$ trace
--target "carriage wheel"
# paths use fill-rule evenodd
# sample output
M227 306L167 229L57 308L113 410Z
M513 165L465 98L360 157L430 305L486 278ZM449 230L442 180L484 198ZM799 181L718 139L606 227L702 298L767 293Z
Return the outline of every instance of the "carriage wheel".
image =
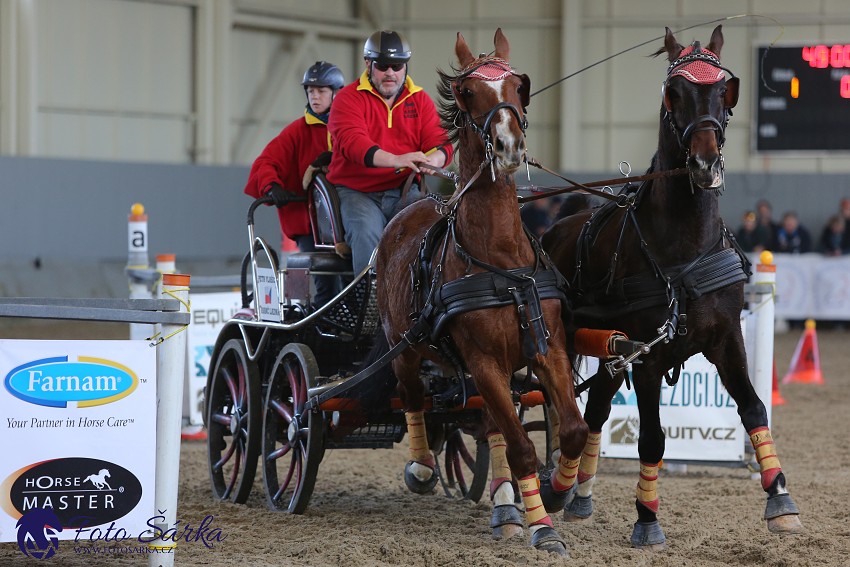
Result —
M314 355L306 345L291 342L281 350L273 368L264 405L262 456L262 465L267 504L272 510L285 510L293 514L303 513L312 494L318 470L324 451L324 419L321 411L304 412L303 408L307 400L307 389L312 386L319 371Z
M208 435L207 440L209 471L214 495L220 500L231 500L237 503L244 503L249 496L254 480L259 452L261 427L260 414L261 397L258 370L256 364L248 359L244 343L238 339L230 339L223 346L214 364L207 397L207 413Z
M444 455L444 480L449 489L461 497L477 502L481 499L487 485L490 456L489 446L486 440L478 441L467 431L463 427L456 424L445 425L445 440L443 448Z

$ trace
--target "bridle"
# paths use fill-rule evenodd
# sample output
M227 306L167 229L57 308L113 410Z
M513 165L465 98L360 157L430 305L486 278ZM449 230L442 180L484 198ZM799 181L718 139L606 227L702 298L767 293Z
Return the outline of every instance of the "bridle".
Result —
M484 147L484 157L475 174L471 177L460 191L456 191L453 197L444 205L444 210L451 209L465 192L478 178L489 165L491 176L491 181L495 182L496 178L493 162L495 157L494 150L490 128L493 120L497 113L504 109L512 113L516 117L524 139L528 125L527 119L517 106L508 102L499 102L484 114L474 118L467 110L458 109L455 119L455 127L459 129L467 127L479 136ZM516 73L506 60L496 57L480 57L465 67L453 82L452 92L457 92L462 82L469 77L474 77L483 81L491 81L500 80L508 76L515 76L523 80L523 76ZM475 119L479 118L484 117L483 123L480 127ZM491 74L487 74L481 69L486 66ZM493 71L500 72L494 76Z
M701 131L714 131L717 137L718 150L722 150L725 140L725 131L733 110L723 105L723 117L719 119L709 114L697 116L682 130L679 129L671 112L665 109L664 120L668 125L679 143L680 148L689 153L690 139L693 133ZM699 41L694 41L691 46L693 50L686 55L679 57L668 66L666 78L662 88L663 97L670 80L675 75L684 75L680 71L686 66L692 63L699 62L705 63L734 77L734 73L722 65L718 57L702 49ZM709 122L709 126L697 127L704 122ZM725 79L719 76L715 83ZM685 77L691 84L696 82Z

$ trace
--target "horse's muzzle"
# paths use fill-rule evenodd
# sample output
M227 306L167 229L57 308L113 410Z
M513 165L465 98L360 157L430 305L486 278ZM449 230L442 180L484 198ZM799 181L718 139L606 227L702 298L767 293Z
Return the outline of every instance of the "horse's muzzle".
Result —
M689 158L687 164L692 182L696 186L702 189L718 189L722 187L724 182L724 167L722 155L718 153L711 159L707 160L698 155L694 155Z

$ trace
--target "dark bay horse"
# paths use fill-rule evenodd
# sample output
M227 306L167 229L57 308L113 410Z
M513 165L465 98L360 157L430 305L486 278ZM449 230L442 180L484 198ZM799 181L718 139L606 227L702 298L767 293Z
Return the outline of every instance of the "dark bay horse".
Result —
M653 173L687 167L688 175L657 178L620 195L621 200L559 220L542 236L542 244L558 268L570 280L576 326L620 329L632 339L648 343L659 340L632 370L640 418L639 444L640 470L636 502L638 519L631 537L632 546L652 549L664 547L666 539L658 521L657 474L666 444L659 417L659 402L662 376L673 384L684 361L699 352L716 366L722 383L737 404L739 414L754 447L767 500L765 518L771 532L796 532L802 529L797 508L790 496L768 425L765 408L750 382L740 320L748 262L737 250L717 211L724 180L722 149L725 128L738 96L738 82L718 61L723 44L722 28L717 26L706 49L696 42L684 49L669 29L658 55L666 53L669 63L660 114L659 144L650 169ZM568 501L565 518L587 518L592 512L591 492L596 469L601 427L610 415L611 401L624 379L623 372L613 378L600 366L600 372L592 378L585 415L590 431L585 457L580 464L576 494Z
M522 229L513 176L525 157L525 110L529 101L530 80L509 67L509 43L499 28L495 35L495 56L474 57L463 37L458 33L455 50L459 66L454 75L441 73L441 120L459 151L459 182L454 195L445 203L425 198L407 207L388 224L378 247L376 261L378 304L389 345L405 341L413 344L394 359L392 365L405 406L411 459L405 469L405 482L415 492L429 492L437 480L425 430L424 389L419 367L424 358L443 364L454 357L461 361L484 401L487 439L491 449L493 516L495 534L509 537L521 531L522 519L514 503L513 477L517 478L534 547L565 556L567 546L552 525L539 493L538 462L534 447L522 425L511 397L512 373L530 365L548 393L553 408L558 412L561 456L553 482L559 489L568 490L573 484L588 430L575 403L571 363L566 352L559 275L548 263L548 259Z

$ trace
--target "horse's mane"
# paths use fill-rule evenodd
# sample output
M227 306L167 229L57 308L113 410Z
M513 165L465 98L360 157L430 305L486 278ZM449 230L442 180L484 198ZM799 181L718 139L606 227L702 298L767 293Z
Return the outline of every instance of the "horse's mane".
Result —
M438 103L438 114L440 118L442 128L447 132L449 142L453 144L459 142L459 131L465 116L461 112L456 102L452 88L452 83L462 75L462 70L451 65L452 74L448 73L438 68L437 72L440 80L437 85L438 92L440 96Z

